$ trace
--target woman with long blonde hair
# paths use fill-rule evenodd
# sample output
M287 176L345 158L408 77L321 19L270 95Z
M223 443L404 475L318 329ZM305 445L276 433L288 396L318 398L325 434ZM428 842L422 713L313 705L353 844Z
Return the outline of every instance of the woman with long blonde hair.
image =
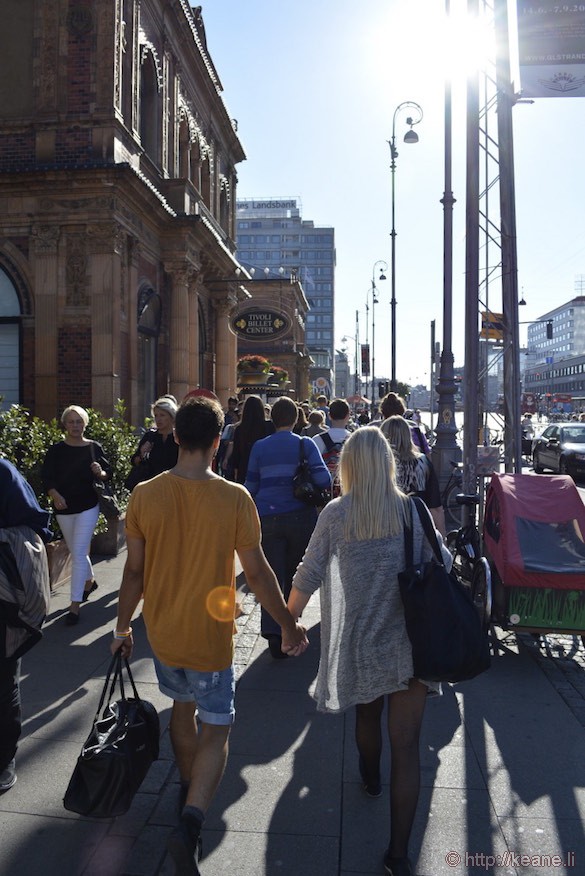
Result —
M390 841L384 857L385 872L391 876L408 876L413 873L408 858L408 844L417 804L420 780L419 735L427 693L441 691L438 684L413 678L412 652L406 629L397 576L405 567L404 534L405 521L412 525L414 562L431 559L432 551L410 499L396 486L394 458L388 442L378 427L363 427L352 434L344 444L340 461L341 497L328 504L321 513L304 556L295 574L288 606L295 619L300 616L312 593L319 589L321 606L321 655L315 695L318 710L335 714L356 707L355 737L359 756L358 765L365 793L371 797L382 796L380 765L382 746L381 719L386 696L388 700L388 729L391 751L390 801L391 815ZM450 554L444 549L446 563L450 566Z
M446 536L446 530L444 510L442 504L438 479L431 460L417 449L413 441L411 428L403 417L398 415L392 415L381 423L380 430L390 443L394 455L396 471L396 481L400 489L410 495L417 495L425 502L432 516L435 526L443 536Z

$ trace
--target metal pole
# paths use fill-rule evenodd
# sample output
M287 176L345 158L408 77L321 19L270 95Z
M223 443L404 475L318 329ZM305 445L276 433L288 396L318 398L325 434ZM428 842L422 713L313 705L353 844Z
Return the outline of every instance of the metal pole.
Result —
M466 243L465 266L466 270L465 291L465 355L464 400L465 407L463 465L463 485L465 492L475 493L477 488L477 445L479 426L477 387L479 368L478 294L479 290L479 75L476 70L467 80L466 161L467 172L466 187ZM468 0L467 9L469 18L478 18L478 0Z
M375 306L376 302L375 291L375 281L372 276L372 365L371 386L372 412L375 404Z
M522 472L520 394L518 295L514 167L512 109L515 99L512 89L510 68L508 15L507 0L497 0L494 4L496 39L497 112L499 149L501 240L502 264L503 337L504 345L504 429L505 471L518 473Z
M391 391L396 391L396 263L396 255L395 240L396 236L395 219L395 181L396 159L398 155L395 144L396 139L395 135L396 119L397 115L402 109L411 108L417 112L417 118L408 117L405 122L411 126L404 139L406 143L418 143L418 137L413 130L413 126L419 123L423 117L423 110L417 103L410 101L404 101L396 107L393 115L392 130L392 135L389 143L391 155L391 230L390 234L391 238Z
M397 110L395 110L393 118L392 137L390 142L391 158L391 163L390 167L391 173L391 257L391 391L396 392L396 264L395 241L396 236L395 221L395 178L396 160L397 154L395 146L395 123Z
M354 393L356 396L360 394L359 391L359 383L358 368L359 362L358 355L359 333L359 314L357 309L356 314L355 339L354 337L355 345L355 363L354 386Z
M430 424L430 429L433 430L434 404L433 385L435 377L435 333L436 321L432 319L430 324L431 328L431 343L430 366L429 392Z
M451 80L446 76L444 91L444 192L441 201L443 208L443 340L438 383L436 387L438 398L438 417L435 442L432 449L432 461L437 473L441 490L443 490L451 474L451 462L460 462L461 452L456 440L454 360L452 349L452 305L453 283L453 206L456 202L452 190L452 109ZM459 525L459 520L446 520L448 529ZM450 14L450 0L445 2L447 21Z

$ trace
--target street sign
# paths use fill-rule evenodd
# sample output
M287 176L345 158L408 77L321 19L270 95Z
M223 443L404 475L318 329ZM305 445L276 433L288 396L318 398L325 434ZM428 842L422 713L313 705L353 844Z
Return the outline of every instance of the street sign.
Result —
M503 333L504 327L503 314L486 311L487 312L482 312L482 327L480 333L480 337L484 339L499 341L503 340Z

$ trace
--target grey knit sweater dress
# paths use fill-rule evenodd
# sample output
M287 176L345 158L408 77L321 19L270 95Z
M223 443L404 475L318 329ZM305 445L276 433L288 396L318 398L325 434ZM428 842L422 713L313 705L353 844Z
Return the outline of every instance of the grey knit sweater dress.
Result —
M368 703L382 695L406 689L413 674L411 648L406 629L397 575L405 566L403 534L365 541L346 541L344 537L345 514L352 496L346 495L328 504L321 513L303 559L294 576L293 586L310 595L320 588L321 618L321 657L314 696L319 711L337 713L359 703ZM415 563L432 557L432 549L425 536L417 514L413 508L413 545ZM451 565L451 556L437 533L447 568ZM440 693L440 683L426 682L430 692Z

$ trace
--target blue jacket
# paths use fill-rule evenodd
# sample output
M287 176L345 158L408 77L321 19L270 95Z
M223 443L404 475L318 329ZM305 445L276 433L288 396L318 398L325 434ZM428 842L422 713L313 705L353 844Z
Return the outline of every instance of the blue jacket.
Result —
M331 486L330 474L312 438L302 437L288 431L280 431L255 443L252 448L249 461L245 486L254 498L260 517L285 513L303 509L308 507L293 496L293 479L300 461L300 440L304 445L304 454L309 463L312 479L317 486L324 488Z

